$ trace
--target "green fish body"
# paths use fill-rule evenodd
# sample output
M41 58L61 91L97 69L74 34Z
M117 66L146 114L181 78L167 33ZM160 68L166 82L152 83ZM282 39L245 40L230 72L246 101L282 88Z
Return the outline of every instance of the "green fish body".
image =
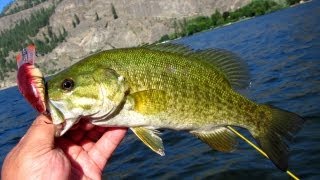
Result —
M132 48L104 51L86 58L54 76L47 82L49 106L54 124L62 128L56 135L62 135L82 117L89 117L92 124L101 126L128 127L149 147L160 155L164 155L164 147L156 129L163 128L188 131L216 150L226 152L234 151L237 145L236 135L225 126L236 126L248 129L276 166L282 170L286 170L288 166L288 150L284 140L290 140L294 134L299 130L304 120L296 114L266 105L261 105L253 102L235 91L238 88L243 88L248 85L249 79L247 68L240 58L233 54L223 50L211 49L199 51L192 51L188 48L180 45L168 44L162 44Z

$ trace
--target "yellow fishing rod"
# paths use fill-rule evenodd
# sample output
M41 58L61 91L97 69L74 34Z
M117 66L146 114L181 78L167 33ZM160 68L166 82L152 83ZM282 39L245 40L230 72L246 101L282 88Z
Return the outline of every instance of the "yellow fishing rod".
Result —
M228 130L229 129L237 135L242 139L245 141L254 148L261 154L267 158L269 159L269 158L265 152L260 148L253 143L248 139L238 132L237 130L230 126L227 126ZM297 176L292 173L291 171L287 170L286 173L295 180L300 180Z

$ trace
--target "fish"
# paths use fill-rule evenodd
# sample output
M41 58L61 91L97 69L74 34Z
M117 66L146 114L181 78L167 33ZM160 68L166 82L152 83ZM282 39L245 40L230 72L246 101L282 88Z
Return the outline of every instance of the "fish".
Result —
M16 60L18 69L17 74L17 78L16 76L18 88L21 93L30 104L33 108L34 108L40 113L46 113L46 91L45 86L44 77L40 70L40 69L35 66L36 49L35 45L31 44L26 48L22 49L22 51L16 56Z
M305 120L297 114L268 105L255 103L237 91L247 87L250 81L248 68L244 60L237 55L226 50L218 49L193 50L187 46L171 43L148 45L137 47L107 50L89 56L53 76L46 82L48 101L48 107L52 117L52 123L58 126L56 135L60 137L83 118L89 119L91 123L98 126L113 127L128 127L149 148L160 155L165 155L163 143L158 129L168 129L189 132L215 150L223 152L232 152L237 149L238 143L236 136L228 127L238 127L247 129L255 139L259 147L263 149L276 167L283 171L288 169L289 150L287 144L301 128Z

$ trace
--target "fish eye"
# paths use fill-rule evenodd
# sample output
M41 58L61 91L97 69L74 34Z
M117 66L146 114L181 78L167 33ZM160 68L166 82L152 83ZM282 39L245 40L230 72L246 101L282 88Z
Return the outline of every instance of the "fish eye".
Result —
M62 82L61 86L63 90L70 91L74 88L74 81L71 79L66 79Z

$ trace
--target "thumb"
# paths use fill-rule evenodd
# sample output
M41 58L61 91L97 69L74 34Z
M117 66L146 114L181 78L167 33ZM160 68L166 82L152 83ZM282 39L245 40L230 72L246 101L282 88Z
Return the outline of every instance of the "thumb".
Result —
M27 147L39 148L43 148L47 147L52 149L54 146L55 128L53 123L52 125L52 122L47 116L43 115L39 115L35 120L25 135L21 140L23 144L27 145Z

